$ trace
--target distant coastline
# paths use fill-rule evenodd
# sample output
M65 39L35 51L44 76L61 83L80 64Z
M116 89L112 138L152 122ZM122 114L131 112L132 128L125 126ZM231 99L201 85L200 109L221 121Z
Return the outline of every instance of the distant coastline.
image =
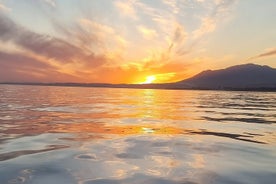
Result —
M140 84L121 84L99 83L74 83L70 82L66 83L58 83L60 82L52 83L30 82L0 82L0 84L17 85L28 85L51 86L78 87L93 87L116 88L122 88L145 89L161 89L184 90L212 90L235 91L259 91L276 92L276 69L272 68L268 66L263 66L249 63L241 65L232 66L225 69L215 70L207 70L200 73L192 77L178 82L168 83L162 83Z
M109 88L118 88L139 89L153 89L174 90L208 90L227 91L246 91L267 92L276 92L276 88L225 88L202 88L184 87L180 85L175 85L174 83L154 84L118 84L98 83L33 83L7 82L2 82L4 83L0 83L0 85L16 85L37 86L47 86L68 87L82 87Z

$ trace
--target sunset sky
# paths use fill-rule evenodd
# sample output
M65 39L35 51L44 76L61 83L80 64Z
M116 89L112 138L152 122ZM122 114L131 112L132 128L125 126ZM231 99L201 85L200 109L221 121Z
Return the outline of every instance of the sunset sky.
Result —
M248 63L253 63L270 66L276 68L276 0L270 0L122 0L0 0L0 82L91 82L122 83L171 82L181 80L194 75L203 70L224 68L233 65Z

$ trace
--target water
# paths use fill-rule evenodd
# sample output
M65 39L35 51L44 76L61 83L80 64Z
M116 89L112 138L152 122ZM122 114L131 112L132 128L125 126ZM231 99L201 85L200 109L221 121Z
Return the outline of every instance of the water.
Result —
M88 88L25 86L18 86L0 85L0 183L55 184L112 184L126 183L137 184L143 183L150 184L202 184L214 183L255 184L259 183L274 184L276 179L276 93L240 92L172 90Z

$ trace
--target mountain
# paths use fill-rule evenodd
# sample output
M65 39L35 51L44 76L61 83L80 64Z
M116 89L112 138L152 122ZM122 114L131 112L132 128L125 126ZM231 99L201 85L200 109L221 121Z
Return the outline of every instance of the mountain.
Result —
M253 64L245 64L243 65L238 65L230 67L225 69L215 70L210 70L204 71L188 79L180 81L175 83L175 85L180 86L196 89L259 89L263 88L266 89L276 89L276 69L268 66L264 66Z

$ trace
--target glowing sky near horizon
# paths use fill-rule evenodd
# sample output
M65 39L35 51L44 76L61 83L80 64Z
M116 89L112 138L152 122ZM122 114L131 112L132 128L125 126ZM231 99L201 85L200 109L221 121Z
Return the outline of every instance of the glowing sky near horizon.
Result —
M118 83L149 83L149 77L153 75L151 82L171 82L187 78L203 70L224 68L233 65L251 63L276 67L276 26L275 22L276 12L276 0L270 0L131 0L18 0L0 0L0 82L95 82Z

